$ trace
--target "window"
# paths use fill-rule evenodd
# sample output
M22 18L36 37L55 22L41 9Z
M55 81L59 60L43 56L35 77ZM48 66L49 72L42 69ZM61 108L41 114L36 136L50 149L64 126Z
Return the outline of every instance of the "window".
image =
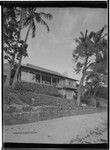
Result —
M38 74L36 74L36 82L40 83L40 75Z
M47 84L51 84L51 77L47 76L42 76L42 83Z
M52 78L52 82L55 87L58 83L58 78Z
M67 85L69 85L69 80L67 78L65 81L65 85L69 86Z

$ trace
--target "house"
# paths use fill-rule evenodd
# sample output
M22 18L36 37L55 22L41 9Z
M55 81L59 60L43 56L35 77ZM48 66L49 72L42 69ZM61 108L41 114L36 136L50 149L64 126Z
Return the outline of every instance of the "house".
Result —
M67 77L63 75L58 72L47 69L33 65L29 64L25 64L27 65L21 65L21 66L18 78L19 81L23 81L36 83L41 84L46 84L52 86L56 86L54 87L58 88L59 93L65 97L69 99L72 99L75 94L76 94L77 90L77 80ZM3 75L4 75L3 78L4 82L5 82L8 71L9 66L6 64L4 64Z

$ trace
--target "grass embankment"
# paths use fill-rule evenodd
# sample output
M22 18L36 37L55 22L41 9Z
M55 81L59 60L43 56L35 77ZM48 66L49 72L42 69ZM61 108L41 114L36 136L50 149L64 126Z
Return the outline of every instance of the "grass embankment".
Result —
M3 91L3 124L6 125L11 125L15 124L28 123L50 119L67 116L73 115L77 115L87 113L91 113L96 112L101 110L99 109L98 109L87 107L84 108L82 107L77 108L76 105L75 100L69 100L65 98L62 98L60 94L59 96L58 90L54 87L42 85L38 84L38 85L33 84L21 83L17 83L16 87L13 89L14 88L5 87Z

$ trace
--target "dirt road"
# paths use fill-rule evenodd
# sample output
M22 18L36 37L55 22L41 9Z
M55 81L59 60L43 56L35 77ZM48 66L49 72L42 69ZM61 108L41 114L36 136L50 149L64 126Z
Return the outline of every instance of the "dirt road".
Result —
M67 117L50 120L27 124L18 125L6 126L3 127L3 140L4 142L29 143L60 143L62 144L67 143L65 144L74 143L90 143L93 138L92 143L96 143L100 140L97 140L101 134L105 134L101 138L103 139L102 142L107 140L107 113L105 112L101 112L103 113L98 113L82 115L74 116ZM96 135L95 138L93 137L94 133L98 133L96 132L100 133L97 139ZM92 135L91 137L87 135ZM89 137L89 141L88 139Z

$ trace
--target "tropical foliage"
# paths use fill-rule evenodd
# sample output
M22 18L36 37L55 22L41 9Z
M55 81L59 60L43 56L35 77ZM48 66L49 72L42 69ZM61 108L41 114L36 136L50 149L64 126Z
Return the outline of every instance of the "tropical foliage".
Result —
M48 13L40 12L39 13L35 10L38 8L34 8L28 7L29 8L13 7L4 7L3 10L3 41L4 55L4 59L9 61L10 66L9 73L7 79L7 80L5 83L5 85L9 86L10 84L11 76L11 72L14 67L14 63L15 65L17 62L17 67L14 77L12 86L13 85L14 87L17 80L18 75L22 60L22 58L27 56L28 55L27 50L28 45L27 44L27 40L29 36L30 31L32 31L32 38L36 37L35 36L36 30L36 23L39 23L45 26L48 32L49 30L49 28L47 24L43 18L48 19L48 20L52 19L52 15ZM26 35L24 42L21 38L21 33L24 28L28 29Z
M28 37L29 37L29 33L31 29L32 33L32 38L36 37L35 36L36 31L36 27L35 20L37 24L38 23L39 23L43 25L47 28L47 31L49 31L49 28L47 24L42 18L43 17L47 19L52 19L52 15L50 14L44 13L42 12L38 13L36 12L36 8L27 8L23 9L22 7L21 12L20 18L20 22L21 26L23 23L23 27L28 27L28 28L25 39L25 45L26 45ZM23 55L24 54L20 53L19 58L18 67L15 74L13 82L13 86L15 86L16 81L17 83L17 78L21 64ZM26 50L26 48L23 49Z
M24 56L26 56L26 54L24 51L23 53L24 49L24 42L23 40L19 40L19 21L17 17L17 14L18 10L16 8L12 7L6 7L4 8L3 9L3 47L4 61L8 61L10 67L9 72L6 79L5 85L9 86L11 82L12 70L16 68L17 64L17 59L19 59L19 56L22 50L22 54Z
M88 34L87 35L88 31L86 30L85 34L81 32L80 31L81 36L77 39L75 39L76 43L77 43L77 47L76 48L73 52L73 57L75 64L75 68L73 69L77 72L75 73L82 73L82 76L79 85L78 92L77 101L78 107L80 104L81 96L83 96L84 92L84 84L86 79L86 89L87 87L91 89L94 88L94 90L98 87L100 82L100 78L99 73L104 72L104 74L107 70L107 39L105 39L105 36L108 34L104 34L104 32L106 27L105 25L102 29L97 32L91 32ZM88 84L88 80L92 77L92 81L91 83L89 82ZM103 64L103 69L100 68L101 64ZM87 80L86 78L87 76ZM91 84L92 82L92 86Z

